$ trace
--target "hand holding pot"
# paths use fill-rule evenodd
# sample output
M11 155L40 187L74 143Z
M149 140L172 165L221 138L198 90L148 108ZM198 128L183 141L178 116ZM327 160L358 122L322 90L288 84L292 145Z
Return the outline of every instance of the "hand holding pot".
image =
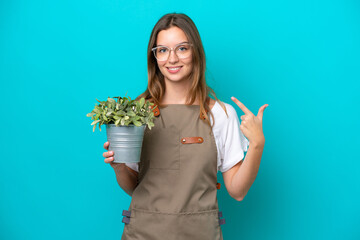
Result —
M110 163L111 167L115 168L116 167L121 165L119 164L125 164L123 163L113 163L114 159L113 155L114 155L113 151L108 151L103 153L103 157L105 157L105 158L104 162L106 163ZM110 144L108 141L104 143L104 149L108 150Z

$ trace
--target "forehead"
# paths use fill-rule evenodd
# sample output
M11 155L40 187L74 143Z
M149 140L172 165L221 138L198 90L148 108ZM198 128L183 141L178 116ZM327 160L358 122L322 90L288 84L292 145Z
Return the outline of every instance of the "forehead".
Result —
M176 45L176 44L184 42L188 42L188 39L185 34L183 30L177 27L172 27L166 30L161 30L159 33L158 32L156 45L163 45L171 47Z

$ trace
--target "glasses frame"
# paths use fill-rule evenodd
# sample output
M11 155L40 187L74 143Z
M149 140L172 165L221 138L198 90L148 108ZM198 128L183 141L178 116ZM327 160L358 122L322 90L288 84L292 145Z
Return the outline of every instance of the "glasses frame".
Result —
M175 50L178 46L186 44L192 47L194 45L190 43L180 43L174 46L176 47L173 48L167 47L169 46L161 45L157 46L151 49L153 53L155 58L159 61L167 61L169 58L171 54L171 51L174 51L175 55L180 59L185 59L180 57L179 57L176 52ZM159 60L156 56L156 49L161 47L164 47L170 50L169 54L166 60Z

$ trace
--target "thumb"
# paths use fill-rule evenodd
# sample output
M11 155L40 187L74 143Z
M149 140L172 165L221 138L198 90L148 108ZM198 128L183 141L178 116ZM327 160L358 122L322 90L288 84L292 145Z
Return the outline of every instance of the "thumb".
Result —
M262 122L263 114L263 113L266 107L268 107L268 104L266 104L261 107L260 108L258 112L258 115L257 115Z

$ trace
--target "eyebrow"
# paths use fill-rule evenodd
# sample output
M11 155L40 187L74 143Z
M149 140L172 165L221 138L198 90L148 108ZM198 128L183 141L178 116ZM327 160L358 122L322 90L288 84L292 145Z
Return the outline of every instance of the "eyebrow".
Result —
M183 41L185 42L181 42L175 45L175 46L181 44L186 43L190 43L187 41ZM159 46L165 46L167 45L158 44L160 45L156 45Z

